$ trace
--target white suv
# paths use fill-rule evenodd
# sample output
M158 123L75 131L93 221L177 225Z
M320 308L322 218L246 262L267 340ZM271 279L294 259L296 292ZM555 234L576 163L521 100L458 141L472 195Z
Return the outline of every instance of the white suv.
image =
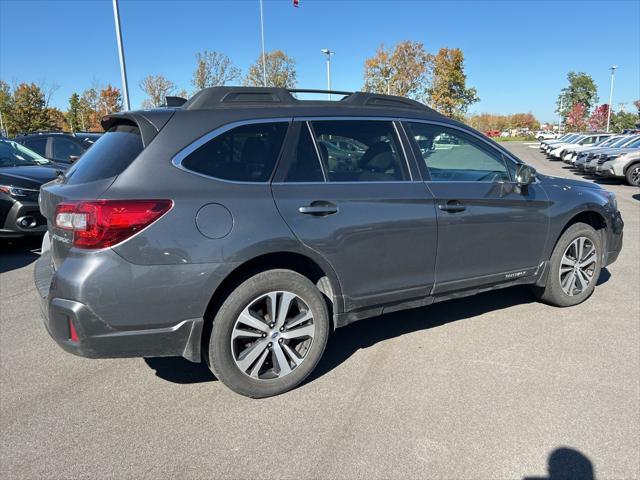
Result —
M631 144L632 150L625 150L618 153L613 153L609 154L604 158L599 159L595 173L600 176L619 178L624 178L629 185L636 186L640 186L640 139Z

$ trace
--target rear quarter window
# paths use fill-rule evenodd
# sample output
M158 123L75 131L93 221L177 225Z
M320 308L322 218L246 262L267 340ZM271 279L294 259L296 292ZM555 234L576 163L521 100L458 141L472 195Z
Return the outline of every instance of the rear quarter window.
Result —
M117 176L125 170L140 153L144 148L139 128L132 124L119 124L110 128L66 173L67 184L76 184L85 183Z
M269 180L280 153L284 137L288 127L288 122L272 122L242 125L222 133L199 147L184 158L181 163L183 168L207 176L225 180L248 182L265 182Z

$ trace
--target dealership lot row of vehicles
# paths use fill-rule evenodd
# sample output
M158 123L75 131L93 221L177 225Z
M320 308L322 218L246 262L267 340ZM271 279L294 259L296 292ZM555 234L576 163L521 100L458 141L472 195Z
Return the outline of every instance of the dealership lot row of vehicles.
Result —
M602 177L618 178L633 186L640 186L640 133L619 134L603 133L568 133L559 138L540 141L540 149L551 159L562 160L579 171Z

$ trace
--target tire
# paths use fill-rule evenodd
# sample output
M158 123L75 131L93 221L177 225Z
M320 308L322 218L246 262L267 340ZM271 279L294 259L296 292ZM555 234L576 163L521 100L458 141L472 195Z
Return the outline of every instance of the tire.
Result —
M560 237L554 249L550 259L549 273L545 287L534 287L533 291L538 299L553 306L562 307L577 305L587 299L593 292L600 274L602 258L602 248L600 235L589 224L577 223L568 228ZM593 262L584 266L584 271L576 272L575 267L571 268L571 257L576 257L577 250L574 242L581 242L580 238L586 240L583 244L583 260L587 258L587 254L590 250L589 245L593 246L595 250ZM575 280L575 289L567 286L572 281L571 273L572 269ZM580 279L588 282L585 289ZM563 272L559 271L562 266ZM566 289L573 293L568 293Z
M263 272L251 277L236 288L223 303L214 318L209 343L209 366L218 379L235 392L248 397L261 398L280 394L295 388L314 370L324 351L330 331L330 321L326 302L322 294L312 282L304 276L289 270L277 269ZM299 336L302 330L312 332L311 336ZM310 317L300 324L300 319ZM284 317L279 314L286 309ZM289 339L290 335L299 337Z
M640 163L634 163L628 167L625 173L625 178L628 184L632 186L640 186Z

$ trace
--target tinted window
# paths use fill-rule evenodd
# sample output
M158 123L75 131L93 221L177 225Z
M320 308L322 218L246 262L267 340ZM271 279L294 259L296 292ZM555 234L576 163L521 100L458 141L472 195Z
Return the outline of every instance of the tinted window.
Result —
M392 121L367 121L345 120L343 121L316 121L312 123L318 146L325 168L328 181L339 182L368 182L409 180L406 164L399 152L399 146Z
M290 182L323 182L324 178L315 146L307 125L305 122L301 127L298 142L295 150L293 153L293 160L288 170L285 181Z
M112 177L118 175L127 168L143 149L142 139L138 127L130 124L119 124L108 130L66 173L69 184L78 184Z
M70 160L69 156L73 156L80 157L84 153L84 149L79 145L73 141L65 138L52 137L53 147L52 154L53 160L59 160L67 162L71 161Z
M46 146L47 138L45 137L37 137L39 138L33 138L27 139L22 143L27 147L39 154L43 156L45 155Z
M235 181L258 182L264 182L269 179L277 160L288 125L286 122L241 125L217 136L188 155L182 162L182 166L192 171L216 178Z
M501 154L473 137L460 131L440 126L421 123L409 123L410 128L419 146L420 152L428 169L432 181L450 181L457 182L480 181L510 181L511 177Z

